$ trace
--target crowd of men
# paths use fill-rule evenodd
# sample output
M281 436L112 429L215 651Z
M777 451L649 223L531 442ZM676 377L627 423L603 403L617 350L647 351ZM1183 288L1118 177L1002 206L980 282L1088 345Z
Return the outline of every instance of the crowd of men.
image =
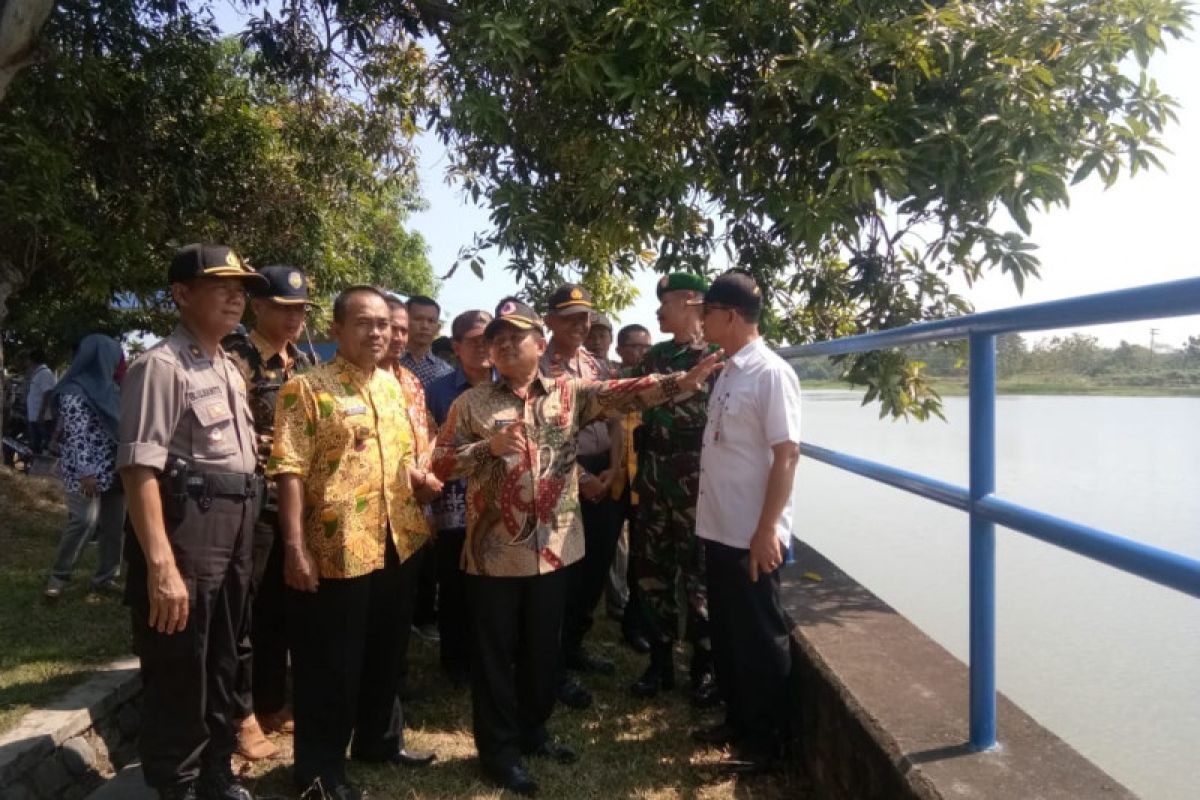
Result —
M799 441L799 382L758 336L763 295L749 274L731 270L710 283L691 273L665 275L658 285L660 329L671 338L652 346L647 328L627 325L615 336L620 363L607 360L614 333L585 288L569 283L550 294L544 317L516 296L458 315L449 326L455 367L430 352L440 328L440 307L429 297L398 298L370 285L346 287L332 303L333 359L319 365L296 346L312 303L306 273L288 265L253 271L228 247L199 243L179 250L166 275L180 319L175 331L130 365L121 392L116 465L124 485L133 535L126 538L127 593L146 695L140 751L146 782L164 798L252 798L231 769L231 755L266 758L276 749L263 731L294 735L294 779L302 798L364 798L347 779L346 759L421 768L437 757L405 746L408 633L435 627L446 680L471 687L474 738L484 773L499 786L528 796L539 790L527 759L573 763L579 756L546 728L556 703L585 708L593 698L578 676L615 670L585 644L606 585L630 646L648 653L648 665L629 690L645 699L675 687L673 648L682 634L690 645L690 701L700 708L724 706L724 721L692 733L702 743L733 748L725 767L746 774L772 769L787 738L788 637L778 599ZM248 293L254 317L248 336L230 336L242 320Z

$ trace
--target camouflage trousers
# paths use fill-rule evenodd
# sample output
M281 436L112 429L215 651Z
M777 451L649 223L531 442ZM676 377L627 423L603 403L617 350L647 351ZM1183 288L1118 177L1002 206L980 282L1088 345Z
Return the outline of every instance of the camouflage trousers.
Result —
M679 637L681 616L685 624L684 635L698 650L710 650L707 598L705 579L703 544L695 535L695 503L684 498L682 503L654 494L642 494L639 499L635 522L631 529L630 553L633 558L641 611L647 626L646 631L651 641L672 642ZM686 615L681 615L681 607L686 609Z

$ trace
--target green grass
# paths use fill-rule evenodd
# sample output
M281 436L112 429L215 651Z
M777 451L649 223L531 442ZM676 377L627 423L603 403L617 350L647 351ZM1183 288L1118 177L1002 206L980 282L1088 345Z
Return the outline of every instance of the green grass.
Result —
M580 762L569 767L533 759L527 765L541 785L540 797L607 800L614 798L707 798L787 798L797 800L811 797L803 778L794 774L781 774L740 781L718 774L712 765L723 756L721 751L694 745L687 734L692 728L718 721L716 713L691 710L683 691L670 692L651 703L634 699L626 689L645 666L644 659L618 644L619 626L607 619L600 619L590 637L594 651L617 661L617 676L584 678L597 699L592 708L581 712L558 707L549 723L550 731L580 753ZM455 690L439 676L436 646L414 638L410 647L411 668L421 700L405 705L411 728L406 733L408 747L437 751L439 759L429 768L418 769L350 764L350 778L376 798L423 800L434 798L496 798L513 796L495 789L481 777L470 732L470 706L468 689ZM289 736L271 736L284 752L279 760L238 765L257 797L292 796ZM685 666L684 653L679 652L676 663Z
M23 476L0 467L0 671L0 732L9 728L27 711L50 700L87 677L91 668L130 653L130 633L127 612L118 600L88 594L88 578L95 567L95 548L89 545L77 566L75 576L65 595L54 605L44 603L41 596L65 519L61 485L56 481Z
M528 765L542 786L542 798L753 799L786 798L800 800L810 795L801 776L782 774L739 782L719 774L711 767L723 753L692 744L689 729L717 721L715 714L692 711L683 692L672 692L651 703L636 700L625 689L645 665L644 659L620 645L618 625L600 617L590 638L594 649L618 662L617 676L588 678L585 683L595 692L596 703L586 711L557 710L550 722L551 731L578 751L582 759L570 767L534 760ZM0 675L0 731L11 727L25 712L57 696L88 676L90 668L129 653L129 624L126 610L115 599L88 597L86 578L96 563L90 547L67 594L53 607L43 603L40 596L65 516L58 483L0 471ZM473 744L468 690L452 688L438 672L436 647L413 636L410 652L412 678L423 699L406 706L410 724L407 744L417 749L434 749L440 757L432 767L418 770L351 764L351 777L378 798L412 800L439 798L495 798L511 796L489 786L479 772ZM284 752L278 760L238 765L258 797L293 797L289 736L273 736ZM686 663L682 651L676 661Z

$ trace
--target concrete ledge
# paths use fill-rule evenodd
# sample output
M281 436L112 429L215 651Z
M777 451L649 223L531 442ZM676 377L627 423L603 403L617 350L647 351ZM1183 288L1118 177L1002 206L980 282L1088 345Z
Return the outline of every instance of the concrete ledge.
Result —
M968 672L965 665L808 545L794 542L795 563L783 572L782 602L793 625L793 679L799 700L799 756L818 796L827 800L906 797L1023 799L1132 798L1133 794L1004 697L998 697L999 748L980 754L968 749ZM822 576L820 583L801 578L807 570Z
M137 658L127 658L97 668L89 678L45 707L26 714L14 728L0 736L0 798L81 798L133 758L133 745L140 723L139 705L141 685Z

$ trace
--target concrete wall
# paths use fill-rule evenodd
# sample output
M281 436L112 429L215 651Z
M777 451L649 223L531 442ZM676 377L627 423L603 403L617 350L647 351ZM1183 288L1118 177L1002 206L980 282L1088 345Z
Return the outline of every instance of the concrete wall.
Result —
M998 748L979 754L968 749L968 672L966 666L812 548L796 542L796 563L784 569L782 600L793 626L794 694L798 723L796 757L813 786L813 795L824 800L870 800L874 798L994 798L1002 800L1129 798L1134 795L1001 695L998 699ZM803 578L805 571L818 574L820 581Z
M0 737L0 800L80 800L136 757L136 738L141 722L141 686L136 659L123 659L100 669L84 683L72 689L47 707L27 714L17 726Z

